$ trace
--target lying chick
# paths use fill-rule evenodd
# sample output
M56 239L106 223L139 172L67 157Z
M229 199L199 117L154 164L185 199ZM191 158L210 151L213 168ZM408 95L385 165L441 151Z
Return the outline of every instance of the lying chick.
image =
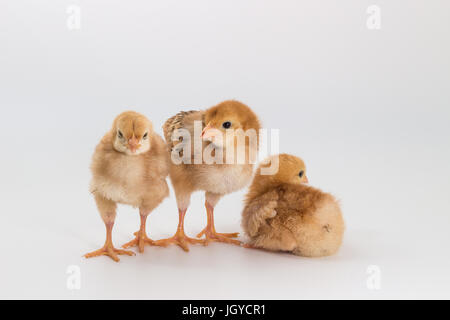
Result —
M250 239L249 247L254 247L277 251L288 251L297 255L311 257L327 256L336 253L342 242L344 230L344 223L339 205L334 197L317 189L303 184L308 182L304 163L300 158L290 155L282 154L278 156L279 162L279 168L277 173L273 175L262 175L260 170L275 161L277 156L269 158L268 162L259 167L252 184L246 197L242 220L242 227Z
M141 253L144 249L144 245L155 244L152 240L147 237L145 228L147 215L161 203L164 198L168 196L169 192L168 186L165 180L168 174L168 160L166 147L162 138L154 132L151 122L144 116L135 112L129 111L121 114L115 119L111 130L105 135L97 146L94 153L91 166L92 176L91 191L94 196L98 209L106 227L106 242L102 248L84 256L88 258L104 255L111 257L115 262L119 261L118 255L134 255L133 252L114 248L112 241L112 230L115 220L117 203L127 204L139 208L141 225L139 231L135 232L136 238L123 246L125 248L137 245Z
M188 252L188 244L200 243L207 244L212 241L222 242L240 245L239 241L230 238L237 237L238 233L216 233L214 222L214 207L222 196L241 189L250 183L253 172L253 164L251 160L251 154L256 154L258 147L258 137L260 126L258 118L249 107L237 101L231 100L223 102L204 111L195 111L181 112L166 121L163 127L165 136L171 155L183 155L189 162L178 163L170 162L170 176L176 196L179 213L179 222L176 234L171 238L158 241L158 245L176 244ZM187 237L184 232L184 217L190 202L191 194L196 191L205 191L207 218L207 226L196 237L206 236L204 240L200 240ZM213 163L202 157L197 162L195 156L195 141L197 137L200 142L200 154L207 154L208 148L214 147L211 153L223 162L217 161ZM247 138L240 141L244 156L240 159L234 151L238 150L238 139L242 138L244 132L254 133L254 139ZM178 139L173 135L180 130L187 132L191 140L187 143L182 139ZM189 148L194 151L187 154L177 148L181 145L180 140ZM200 132L195 131L195 122L200 125ZM215 151L220 149L224 152L221 156ZM235 156L227 155L230 149Z

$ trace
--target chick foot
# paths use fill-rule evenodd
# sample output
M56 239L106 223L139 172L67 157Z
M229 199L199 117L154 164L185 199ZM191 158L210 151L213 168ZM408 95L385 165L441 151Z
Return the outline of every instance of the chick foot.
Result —
M241 246L241 241L230 239L238 236L238 233L220 233L216 232L215 228L214 219L214 207L206 200L205 205L207 213L207 226L196 236L199 237L205 234L205 239L207 244L214 241L216 242L220 242L237 245Z
M104 255L108 256L113 260L118 263L120 260L117 255L123 255L134 256L135 254L134 252L126 250L122 250L114 248L112 244L108 245L105 244L105 246L95 251L88 253L84 255L85 258L89 258L96 257Z
M208 245L211 242L220 242L237 245L240 246L241 242L237 240L231 239L230 240L230 236L227 236L227 234L218 233L213 230L209 229L205 231L205 240Z
M146 234L139 231L138 231L133 234L136 236L136 238L122 245L122 249L123 248L138 247L139 252L143 254L144 250L145 245L155 245L155 241L151 240L153 239L148 238Z
M206 245L206 241L204 240L197 239L191 238L187 236L181 231L177 231L177 232L173 237L165 239L158 240L153 243L157 246L161 246L165 247L172 244L175 244L182 248L184 251L188 252L189 250L188 244L199 244Z
M235 233L215 233L218 235L229 238L234 238L238 237L239 233L237 232ZM201 238L206 233L207 227L206 227L199 233L198 233L196 237L199 238Z

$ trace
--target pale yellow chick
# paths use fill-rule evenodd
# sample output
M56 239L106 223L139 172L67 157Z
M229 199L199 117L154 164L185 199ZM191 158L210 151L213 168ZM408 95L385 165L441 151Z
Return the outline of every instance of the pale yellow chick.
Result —
M277 156L269 158L267 162L259 167L245 200L245 206L242 216L242 226L250 241L248 247L259 248L275 251L287 251L301 256L314 257L327 256L336 253L341 245L345 228L340 206L332 195L307 185L306 170L304 163L300 158L282 153L278 158L279 164L279 169L275 175L261 175L261 170L277 161Z
M97 146L94 153L91 166L92 176L91 191L94 196L98 209L106 227L106 242L102 248L84 256L88 258L103 255L111 257L115 261L119 261L118 255L134 255L132 251L121 250L114 248L112 241L112 230L115 220L117 203L126 204L139 208L141 225L139 231L135 232L136 238L123 246L125 248L137 245L141 253L144 249L144 245L155 244L152 240L147 237L145 228L147 215L155 208L168 196L169 191L166 179L168 172L168 158L166 146L162 138L154 132L152 124L145 116L132 111L128 111L121 114L116 118L110 131L105 135Z
M176 234L171 238L158 241L158 245L176 244L188 252L188 244L200 243L207 244L212 241L224 242L239 245L240 242L230 238L237 237L238 233L225 234L216 232L214 222L214 207L222 196L236 191L245 187L250 183L253 173L253 163L256 159L260 124L256 115L249 107L242 103L234 100L227 100L204 111L195 111L181 112L166 121L163 127L165 137L171 153L170 176L176 196L179 214L179 224ZM184 232L184 217L190 202L191 194L196 191L204 191L206 199L205 205L207 213L207 226L196 237L206 236L204 240L194 239L186 236ZM189 162L177 163L172 159L182 155ZM185 132L188 136L179 137L173 136L180 130ZM200 141L198 150L196 148L195 139ZM203 155L215 157L214 162ZM201 154L201 158L196 160L197 151ZM245 138L245 134L249 134L253 138ZM200 124L200 129L196 131L196 125ZM244 157L239 158L238 152ZM252 163L252 155L254 155L254 160ZM222 154L218 151L222 149Z

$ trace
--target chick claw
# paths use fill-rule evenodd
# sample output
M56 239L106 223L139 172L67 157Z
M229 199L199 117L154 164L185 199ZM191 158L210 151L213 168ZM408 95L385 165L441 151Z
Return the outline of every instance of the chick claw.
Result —
M183 233L181 233L177 232L173 237L165 239L158 240L154 242L154 245L161 246L165 247L171 244L175 244L182 248L185 252L189 252L189 249L188 244L200 244L205 245L207 244L205 240L201 240L188 237Z
M155 245L155 241L147 237L145 233L141 235L140 231L138 231L133 234L136 236L136 238L122 245L122 248L127 248L134 247L134 246L138 247L139 252L142 253L144 252L144 246L147 245Z
M114 248L112 245L105 245L104 247L95 251L88 253L83 256L86 258L90 258L104 255L108 256L113 260L118 263L120 260L117 255L123 255L134 256L135 254L134 252L126 250L122 250Z
M234 238L238 237L239 233L237 232L235 233L215 233L218 235L229 238ZM198 233L196 237L199 238L200 238L204 235L205 235L207 229L206 227L199 233Z

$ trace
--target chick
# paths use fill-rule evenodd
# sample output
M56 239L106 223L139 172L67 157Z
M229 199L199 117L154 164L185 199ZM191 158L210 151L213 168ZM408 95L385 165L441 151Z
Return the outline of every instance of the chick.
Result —
M251 156L257 153L260 124L258 118L249 107L238 101L230 100L223 102L204 111L197 111L181 112L166 121L163 127L165 137L171 153L170 171L169 175L175 192L179 213L179 222L176 234L170 238L157 241L158 245L176 244L188 252L188 244L207 244L212 241L222 242L240 245L240 242L231 238L237 237L239 233L216 233L214 222L214 208L221 197L244 187L250 183L253 173L253 165ZM200 240L191 238L185 235L183 226L185 214L190 203L191 194L196 191L204 191L207 216L207 226L196 236L199 238L205 235L205 239ZM178 140L175 133L181 130L187 132L191 140L185 142L186 136ZM196 139L200 140L200 161L196 156ZM184 163L174 163L173 156L183 155ZM211 161L204 157L212 147L211 155L218 161ZM200 125L200 130L196 130L196 125ZM183 151L178 147L184 144ZM194 153L184 148L193 149ZM246 133L250 135L245 138Z
M245 200L245 206L242 216L242 226L246 234L250 239L249 247L253 247L276 251L288 251L297 255L311 257L327 256L336 253L341 244L345 227L341 211L338 203L332 195L304 184L308 182L304 163L300 158L290 155L283 154L270 158L258 168ZM279 160L279 168L277 173L273 175L261 175L261 169L276 160L277 156Z
M153 241L147 237L145 228L147 216L155 208L168 196L169 191L166 179L168 172L168 159L166 146L164 140L154 132L152 124L145 116L132 111L128 111L121 114L115 119L111 130L105 135L97 146L94 153L91 166L92 175L91 190L96 202L98 209L106 227L106 242L102 248L84 256L88 258L104 255L111 257L115 261L119 261L118 255L135 255L132 251L121 250L114 248L112 241L112 230L115 220L117 203L126 204L139 208L141 228L135 233L136 238L122 246L126 248L137 245L141 253L144 249L144 245L153 245Z

